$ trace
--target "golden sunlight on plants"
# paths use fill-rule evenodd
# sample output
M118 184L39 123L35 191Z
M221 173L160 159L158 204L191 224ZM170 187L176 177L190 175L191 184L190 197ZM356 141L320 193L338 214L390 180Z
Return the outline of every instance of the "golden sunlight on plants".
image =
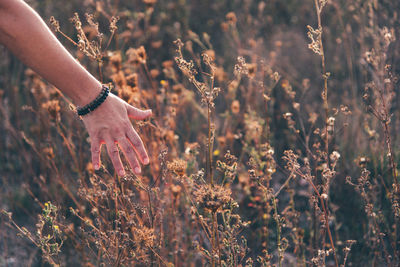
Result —
M152 118L132 122L147 150L151 164L142 166L141 175L131 169L129 159L121 155L126 175L118 176L104 146L101 150L101 164L92 163L90 138L71 100L3 48L0 71L0 266L212 266L305 266L400 266L400 137L400 107L399 84L400 62L400 2L387 0L311 0L301 1L223 0L219 1L199 0L42 1L34 0L28 2L40 15L75 59L122 100L140 109L152 109ZM125 151L123 147L115 145L116 153Z

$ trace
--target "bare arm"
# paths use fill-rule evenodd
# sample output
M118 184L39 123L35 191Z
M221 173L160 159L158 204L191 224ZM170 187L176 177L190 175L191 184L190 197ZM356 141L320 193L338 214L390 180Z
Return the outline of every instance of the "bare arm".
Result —
M79 106L83 106L91 102L101 92L101 84L84 68L73 58L52 33L37 13L21 0L0 0L0 41L26 64L72 99L73 102ZM135 172L140 173L140 167L137 156L143 164L147 164L149 160L143 144L139 136L132 126L128 117L136 119L144 119L151 116L151 110L143 111L131 106L116 96L111 94L104 103L94 111L84 116L83 120L91 138L91 147L93 166L98 170L100 163L100 147L102 143L106 144L109 155L117 172L120 176L125 174L123 166L121 162L116 144L118 143Z

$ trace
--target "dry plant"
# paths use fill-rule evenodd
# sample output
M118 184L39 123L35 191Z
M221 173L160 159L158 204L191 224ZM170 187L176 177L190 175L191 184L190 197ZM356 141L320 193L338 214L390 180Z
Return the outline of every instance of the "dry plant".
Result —
M151 163L138 177L126 166L126 177L119 177L107 169L111 165L104 153L102 169L95 172L90 162L89 143L82 124L73 113L74 107L64 95L6 53L0 65L0 191L2 216L0 220L0 265L12 266L12 259L17 265L42 264L42 259L55 266L244 266L397 266L399 262L399 227L398 120L399 27L400 4L390 0L286 1L167 1L147 0L89 1L71 1L61 7L59 3L32 1L49 21L56 33L66 38L74 56L103 82L112 84L112 91L131 105L154 109L154 118L134 125L147 145ZM30 240L18 250L12 248L23 241L14 238L16 232ZM67 15L73 16L68 28Z

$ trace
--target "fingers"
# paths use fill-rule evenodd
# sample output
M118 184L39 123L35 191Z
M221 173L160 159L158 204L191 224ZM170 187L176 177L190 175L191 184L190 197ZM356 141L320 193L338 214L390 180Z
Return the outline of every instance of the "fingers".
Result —
M126 138L118 138L117 141L135 174L141 174L141 168L139 162L135 153L135 150L140 160L144 164L149 164L149 159L147 153L145 149L142 141L136 131L132 127L131 130L127 133ZM110 136L105 139L106 144L108 153L115 170L120 176L124 176L125 172L123 164L122 164L118 148L114 138ZM92 142L92 159L94 163L99 165L100 151L100 143L95 141L96 142Z
M123 140L118 140L118 143L122 150L123 150L124 154L130 165L133 170L134 170L135 174L140 174L141 170L140 165L135 154L134 148L133 148L131 143L126 139L121 139Z
M91 140L91 147L92 163L95 170L98 170L100 167L100 153L101 145L100 140L96 138Z
M137 155L138 155L141 162L146 165L147 164L149 163L149 158L143 143L140 137L136 131L131 127L130 128L126 134L130 142L136 151Z
M129 117L134 119L141 120L145 119L151 116L152 115L152 111L151 109L145 110L141 110L130 105L127 105L127 109L128 115Z
M105 139L105 140L107 148L107 151L114 167L116 172L119 174L117 175L123 176L125 175L125 171L122 163L120 158L119 151L117 145L112 138L109 137Z

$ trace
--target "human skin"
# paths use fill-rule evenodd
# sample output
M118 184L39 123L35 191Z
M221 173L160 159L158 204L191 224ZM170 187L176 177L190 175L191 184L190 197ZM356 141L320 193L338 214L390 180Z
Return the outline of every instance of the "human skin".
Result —
M37 13L24 2L20 0L0 0L0 42L4 45L23 62L59 89L73 101L77 106L83 106L94 100L101 91L102 84L76 61L57 39ZM142 171L139 161L143 164L149 164L149 158L143 143L140 137L133 127L129 118L140 120L148 118L152 114L151 110L142 110L135 108L113 94L109 94L107 98L97 109L82 117L84 123L91 139L91 149L93 166L97 170L100 166L100 153L102 144L106 144L108 154L116 171L121 176L125 175L125 171L121 161L117 145L121 148L130 165L137 175Z

